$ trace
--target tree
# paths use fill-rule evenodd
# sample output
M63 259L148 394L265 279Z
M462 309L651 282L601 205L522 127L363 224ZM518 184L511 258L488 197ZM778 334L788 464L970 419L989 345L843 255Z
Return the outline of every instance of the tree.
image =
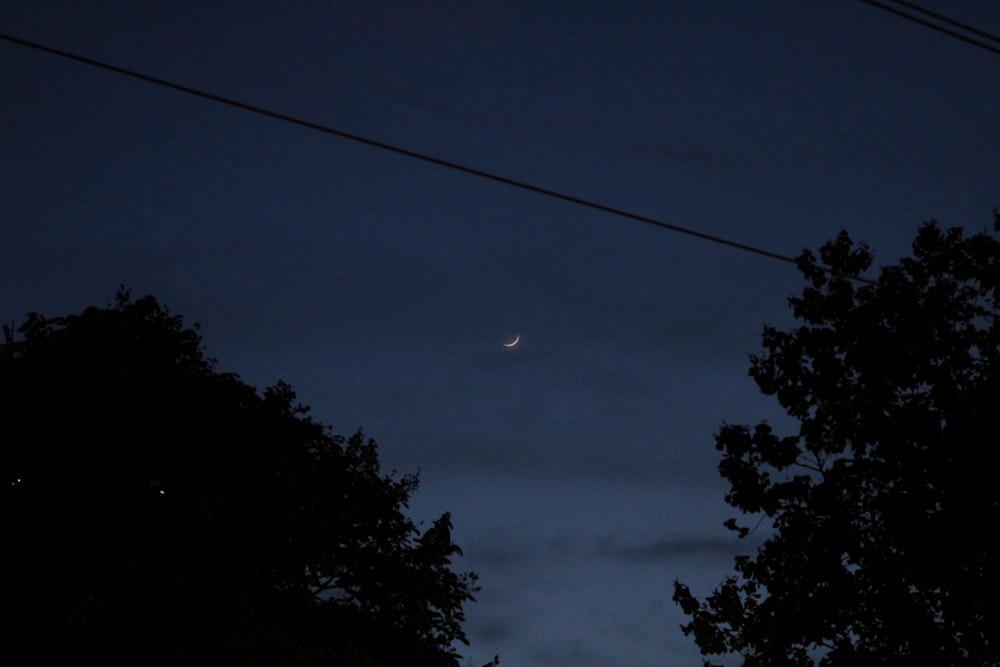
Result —
M200 335L148 296L135 301L123 290L111 306L51 320L33 313L19 330L24 340L4 346L0 359L0 475L0 524L4 531L4 565L0 570L0 607L3 611L4 649L23 664L55 664L238 665L458 666L455 642L465 643L462 607L477 591L475 575L453 573L450 560L461 551L452 540L448 513L423 532L404 513L418 478L381 474L376 444L359 433L345 439L309 417L288 385L280 382L260 394L233 374L220 373L202 351Z
M750 518L745 526L729 519L725 525L745 538L756 521L771 525L771 534L753 556L736 557L735 571L704 599L697 599L683 583L675 582L674 598L689 620L681 629L693 637L704 656L738 654L744 665L1000 665L1000 552L994 544L1000 520L1000 485L996 484L997 398L1000 394L1000 243L985 231L968 237L960 228L943 230L933 221L921 227L912 245L913 255L881 270L876 281L859 278L873 262L873 254L843 233L821 249L819 260L808 250L797 260L808 285L789 305L802 325L786 332L765 326L762 355L751 357L750 373L763 393L774 397L798 424L797 433L780 436L766 423L749 426L724 424L716 437L721 473L731 486L725 501Z

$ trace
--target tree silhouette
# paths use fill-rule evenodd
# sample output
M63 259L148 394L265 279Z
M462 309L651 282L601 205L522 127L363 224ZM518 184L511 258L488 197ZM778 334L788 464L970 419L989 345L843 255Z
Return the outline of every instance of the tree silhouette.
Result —
M744 665L1000 665L1000 556L994 537L1000 521L1000 491L996 469L996 407L1000 389L1000 243L986 232L966 236L960 228L942 230L933 221L921 227L913 243L913 255L883 269L872 284L854 280L874 262L870 252L843 233L820 250L820 258L834 273L823 271L812 252L805 251L798 262L809 286L789 303L802 325L787 332L765 326L762 355L752 358L750 374L799 424L797 433L779 437L766 422L752 427L724 424L716 438L721 474L731 485L725 501L756 522L760 516L774 530L754 556L737 557L734 571L705 599L697 599L683 583L675 582L674 599L690 619L682 628L707 656L738 653ZM730 518L726 525L745 537L751 529Z
M134 301L122 290L113 305L51 320L30 313L16 345L9 340L0 357L0 421L2 425L0 513L4 555L0 578L5 653L20 664L257 665L458 666L457 642L465 643L462 608L477 589L474 574L453 573L450 560L461 551L452 541L447 513L422 534L404 513L418 478L381 474L376 444L359 433L344 439L309 417L288 385L279 383L260 394L235 375L217 372L202 351L200 335L148 296Z

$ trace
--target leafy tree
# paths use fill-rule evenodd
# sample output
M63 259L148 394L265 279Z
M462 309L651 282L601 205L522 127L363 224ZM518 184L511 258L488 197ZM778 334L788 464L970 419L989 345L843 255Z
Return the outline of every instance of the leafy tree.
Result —
M288 385L279 383L260 394L233 374L219 373L203 354L199 334L148 296L134 301L123 290L111 306L51 320L33 313L19 330L24 340L6 344L0 354L0 483L0 525L4 530L0 591L5 652L27 664L254 665L458 666L457 642L465 643L462 608L477 590L475 575L453 573L450 560L461 551L452 541L448 513L423 532L404 514L418 478L381 474L376 444L359 433L349 438L338 437L309 417Z
M959 228L943 230L934 221L921 227L912 245L913 255L881 270L876 280L857 279L874 262L871 252L842 233L821 249L819 260L808 250L798 260L808 286L789 305L802 325L787 332L765 326L762 355L751 358L751 374L764 394L774 396L798 425L798 432L781 437L765 422L752 427L724 424L716 438L721 474L731 485L725 501L749 517L748 526L731 519L725 525L745 537L760 519L773 530L754 556L736 557L735 570L707 598L698 600L683 583L675 582L674 599L690 619L681 629L693 637L704 656L738 654L744 665L1000 665L1000 557L995 534L1000 522L1000 486L997 482L997 398L1000 394L1000 243L986 232L968 236Z

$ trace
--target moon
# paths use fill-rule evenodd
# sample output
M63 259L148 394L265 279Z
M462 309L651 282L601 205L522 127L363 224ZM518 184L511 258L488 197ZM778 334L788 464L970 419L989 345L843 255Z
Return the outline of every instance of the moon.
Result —
M515 338L512 342L508 343L503 343L503 347L511 348L515 347L518 344L520 337L518 333Z

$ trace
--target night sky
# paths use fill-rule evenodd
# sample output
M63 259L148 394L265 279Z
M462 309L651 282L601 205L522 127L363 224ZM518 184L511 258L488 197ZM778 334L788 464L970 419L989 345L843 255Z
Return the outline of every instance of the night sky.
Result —
M764 324L792 325L785 299L803 286L793 265L469 176L0 41L0 285L0 320L19 323L30 310L54 317L109 303L122 282L138 296L150 293L201 330L208 355L256 387L287 380L318 419L345 435L361 427L379 442L384 467L422 475L411 511L425 523L450 510L464 555L455 567L479 572L483 589L468 611L469 665L480 665L498 653L508 666L696 665L697 649L677 630L682 617L669 598L676 577L701 596L731 570L732 555L753 548L721 527L728 511L712 437L722 422L787 424L776 403L760 395L746 371ZM844 228L889 264L905 254L919 224L931 218L975 231L988 227L1000 198L1000 56L856 1L719 2L300 2L10 2L0 7L0 31L346 131L789 256L820 245ZM1000 3L925 0L926 6L1000 34Z

